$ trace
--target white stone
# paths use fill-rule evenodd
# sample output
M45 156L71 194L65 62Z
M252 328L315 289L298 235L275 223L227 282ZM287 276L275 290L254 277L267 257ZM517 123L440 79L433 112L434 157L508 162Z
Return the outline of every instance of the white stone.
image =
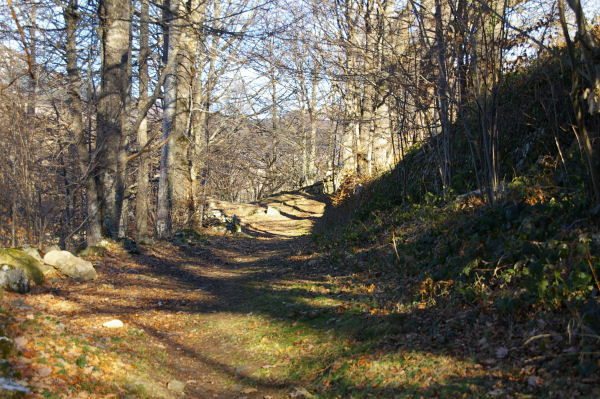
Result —
M268 206L266 212L265 210L266 215L279 215L280 213L277 209L272 207Z
M124 324L123 323L123 322L117 319L114 319L107 322L103 323L103 326L107 328L122 328Z

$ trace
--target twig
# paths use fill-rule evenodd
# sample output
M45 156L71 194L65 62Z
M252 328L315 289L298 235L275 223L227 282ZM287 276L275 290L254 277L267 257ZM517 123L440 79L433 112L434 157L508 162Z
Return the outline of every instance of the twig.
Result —
M10 9L11 13L20 35L27 57L28 69L28 73L31 77L31 78L35 80L35 77L33 71L30 51L29 51L28 47L23 30L19 22L11 0L7 0L8 5Z
M594 268L591 262L590 256L588 251L587 258L587 260L591 271L595 281L597 287L600 292L600 283L597 276Z
M532 342L539 339L546 338L551 338L552 336L552 334L547 333L545 334L541 334L534 336L531 337L524 342L523 346L526 346Z
M400 259L396 244L395 239L395 233L393 230L392 235L392 242L395 253L398 260L400 261Z

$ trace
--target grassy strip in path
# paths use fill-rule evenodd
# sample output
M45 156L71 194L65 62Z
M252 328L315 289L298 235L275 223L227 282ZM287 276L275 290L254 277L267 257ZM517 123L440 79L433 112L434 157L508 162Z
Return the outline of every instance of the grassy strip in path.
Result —
M396 397L593 397L597 394L592 375L586 380L561 370L577 358L576 354L557 354L551 367L539 367L529 350L522 347L526 330L535 327L536 321L521 327L510 326L497 315L467 307L460 307L449 298L418 301L408 297L391 312L378 304L384 294L375 286L362 284L357 274L348 278L330 277L322 279L291 280L274 285L255 282L246 287L253 292L264 292L246 307L260 315L243 318L234 330L243 331L245 348L269 365L254 377L258 380L288 386L302 386L317 396L325 398ZM562 347L551 338L542 343L547 349ZM221 326L222 332L228 331L230 326Z

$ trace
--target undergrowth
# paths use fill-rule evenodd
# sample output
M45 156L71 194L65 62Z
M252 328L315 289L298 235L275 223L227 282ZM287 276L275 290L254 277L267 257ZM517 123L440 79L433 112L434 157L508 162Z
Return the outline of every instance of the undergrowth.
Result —
M578 353L571 364L582 376L598 372L600 336L600 232L598 224L600 207L594 206L587 194L585 167L575 138L567 133L570 119L566 97L541 96L552 83L556 93L563 95L568 85L558 63L538 61L527 70L508 76L501 94L503 108L501 147L503 162L501 191L497 202L489 204L476 185L467 143L458 126L453 141L454 155L452 186L442 189L438 186L434 160L425 145L414 146L394 169L370 181L349 181L337 194L313 237L338 274L354 274L367 284L395 286L379 299L379 306L393 312L396 303L413 303L416 309L470 309L492 315L510 326L525 326L536 320L543 320L545 327L537 330L558 332L564 339L559 347L543 355L555 359L567 353ZM327 228L337 223L343 225L335 231Z

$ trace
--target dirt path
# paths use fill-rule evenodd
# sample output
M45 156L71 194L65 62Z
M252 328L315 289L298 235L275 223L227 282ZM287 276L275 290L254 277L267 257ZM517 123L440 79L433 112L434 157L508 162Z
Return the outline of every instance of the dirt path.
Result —
M278 319L257 312L253 299L264 294L255 282L277 284L278 277L290 273L295 266L306 261L302 253L308 242L304 236L324 209L324 203L304 194L289 194L269 200L268 206L278 211L265 213L267 202L255 209L229 206L225 213L240 215L244 229L252 238L209 236L201 241L179 246L163 243L141 247L141 254L132 256L119 249L110 250L107 256L93 260L99 274L99 279L86 284L61 278L45 284L26 296L6 293L5 305L21 325L20 350L26 354L15 360L25 382L35 387L33 397L63 397L66 391L74 397L117 397L274 398L287 396L297 388L269 376L279 367L286 366L273 356L272 347L262 352L260 347L269 345L269 336L261 336L260 331L269 330ZM113 319L122 320L123 328L108 329L102 324Z
M564 334L564 317L550 313L518 320L500 315L492 306L474 306L454 299L444 290L417 279L404 277L401 270L385 267L386 259L396 256L391 248L376 247L371 254L321 235L305 235L324 210L324 203L303 194L284 194L260 204L218 204L226 215L241 217L245 236L201 236L181 244L160 243L140 247L140 253L132 256L118 246L110 249L105 257L93 259L100 278L85 284L66 279L51 279L27 295L6 293L0 307L0 317L19 351L8 357L16 372L15 379L31 389L30 398L333 398L531 398L600 397L600 379L598 358L583 362ZM110 329L102 324L117 318L124 326Z

